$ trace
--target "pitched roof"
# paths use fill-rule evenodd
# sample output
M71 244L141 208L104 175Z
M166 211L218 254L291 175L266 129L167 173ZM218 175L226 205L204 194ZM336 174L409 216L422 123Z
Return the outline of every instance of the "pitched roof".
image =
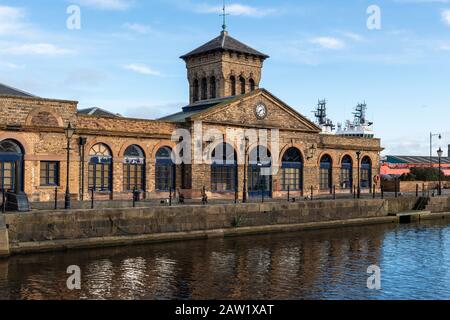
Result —
M396 164L429 164L430 162L430 157L428 156L395 156L387 155L386 158L385 162L387 163ZM441 159L441 163L444 164L450 164L450 157L442 157ZM437 157L432 157L431 159L433 164L438 164L439 162L439 158Z
M21 90L17 89L13 87L8 86L4 84L0 83L0 95L16 96L23 97L35 97L35 96L31 94Z
M182 111L159 119L157 120L172 122L185 122L189 118L204 111L214 107L225 102L229 102L237 98L235 96L231 96L231 97L212 99L207 100L199 101L190 105L183 107Z
M185 60L192 56L213 52L218 51L229 51L246 54L253 55L265 59L269 58L269 56L258 51L248 46L228 35L228 32L223 32L217 37L207 43L192 51L187 54L180 57L180 58Z
M121 115L117 114L115 114L106 110L96 107L92 108L78 110L78 113L81 114L90 115L100 117L114 117L114 118L118 117L122 117Z

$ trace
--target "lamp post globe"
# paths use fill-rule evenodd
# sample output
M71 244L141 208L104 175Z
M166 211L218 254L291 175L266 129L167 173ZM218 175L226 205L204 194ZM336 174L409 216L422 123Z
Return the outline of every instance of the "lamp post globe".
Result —
M73 127L71 123L69 123L67 127L66 129L65 127L65 134L67 141L67 148L66 146L67 156L66 177L66 182L65 203L65 209L67 210L71 208L71 204L70 189L69 190L70 183L69 178L70 180L70 155L71 147L70 149L71 140L75 132L75 128Z

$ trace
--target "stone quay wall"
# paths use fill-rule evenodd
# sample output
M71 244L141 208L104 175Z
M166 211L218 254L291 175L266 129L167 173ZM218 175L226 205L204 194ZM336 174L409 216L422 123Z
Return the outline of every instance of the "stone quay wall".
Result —
M416 202L416 197L395 199L316 201L292 203L271 203L224 205L135 208L122 208L108 209L35 212L23 214L19 213L0 215L4 219L3 230L0 225L0 241L3 245L4 252L19 253L39 251L49 251L66 249L124 245L149 242L204 238L219 236L298 230L293 226L308 226L312 228L330 227L346 225L350 221L358 220L358 224L368 224L386 222L395 222L395 217L389 220L388 215L411 209ZM6 242L1 240L1 229L6 236ZM3 244L8 242L9 236L9 247Z

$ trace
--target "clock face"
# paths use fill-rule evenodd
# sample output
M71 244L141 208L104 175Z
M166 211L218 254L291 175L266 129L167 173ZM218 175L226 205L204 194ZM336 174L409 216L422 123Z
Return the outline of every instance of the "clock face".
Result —
M265 119L267 116L267 107L263 104L261 103L257 105L255 109L255 113L258 119Z

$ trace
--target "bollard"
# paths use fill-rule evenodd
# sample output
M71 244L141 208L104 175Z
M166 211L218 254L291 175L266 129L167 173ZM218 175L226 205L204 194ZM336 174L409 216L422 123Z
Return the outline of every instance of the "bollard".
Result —
M336 200L336 187L334 184L333 189L333 200Z
M91 209L94 209L94 197L95 191L93 187L91 190Z
M133 208L137 207L136 206L136 191L137 193L136 187L134 187L133 194L132 193L132 198Z
M54 209L57 210L58 208L58 189L56 186L55 191L55 196L54 205Z
M6 198L5 191L6 190L2 189L2 212L5 213L6 211Z
M290 185L288 185L288 194L287 199L289 203L290 201Z
M311 186L311 201L315 200L314 199L314 188L315 187Z
M265 190L263 189L261 189L262 193L262 203L264 203L264 196Z
M169 191L169 206L172 206L172 189L170 186Z
M234 203L237 204L238 200L238 193L239 192L235 191L235 196Z

